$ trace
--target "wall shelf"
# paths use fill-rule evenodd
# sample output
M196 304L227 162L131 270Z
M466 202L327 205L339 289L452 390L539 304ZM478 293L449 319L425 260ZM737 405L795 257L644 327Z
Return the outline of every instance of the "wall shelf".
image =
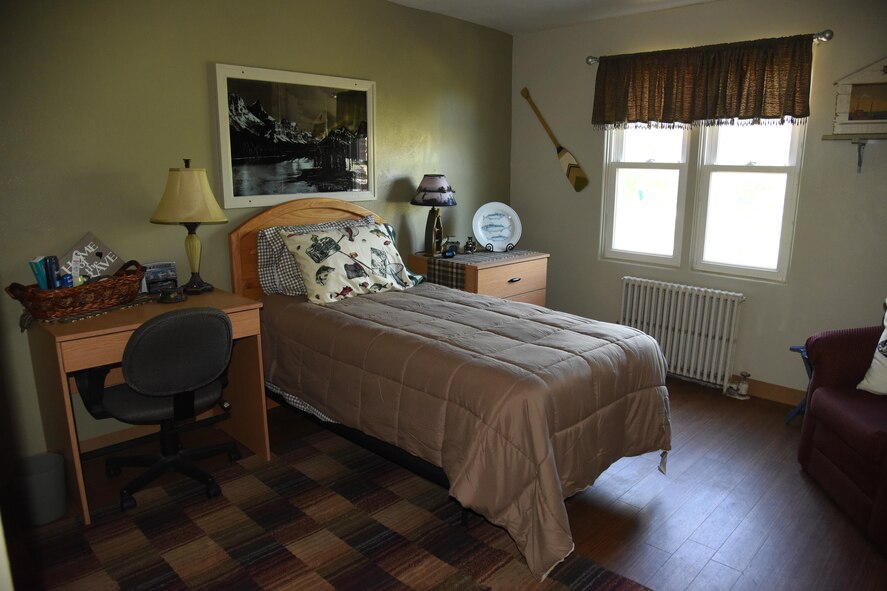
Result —
M883 133L855 133L833 134L822 135L822 140L849 140L854 143L860 140L880 140L887 139L887 132Z
M827 134L822 136L822 140L840 140L849 141L853 144L857 145L858 160L857 161L857 173L861 172L863 160L864 150L867 142L875 140L887 140L887 133L845 133L841 134Z

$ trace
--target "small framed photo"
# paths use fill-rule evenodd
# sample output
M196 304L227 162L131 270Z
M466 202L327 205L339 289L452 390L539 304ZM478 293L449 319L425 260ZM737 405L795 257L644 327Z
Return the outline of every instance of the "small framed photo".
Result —
M375 83L371 81L221 64L216 65L220 151L225 208L268 206L295 199L311 197L329 197L352 201L375 200L374 171L374 123Z
M848 115L848 121L887 121L887 82L883 83L855 84L851 87L850 105Z
M854 134L887 133L887 56L835 82L836 92L836 103L833 129L835 134Z

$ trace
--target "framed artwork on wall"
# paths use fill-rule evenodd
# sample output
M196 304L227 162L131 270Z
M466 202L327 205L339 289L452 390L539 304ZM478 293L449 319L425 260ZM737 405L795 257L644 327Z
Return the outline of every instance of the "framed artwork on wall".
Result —
M220 154L225 208L267 206L305 197L330 197L352 201L375 200L373 151L375 84L371 81L221 64L216 64Z
M833 129L835 134L848 134L887 133L887 56L835 82L836 92L836 102L835 117Z

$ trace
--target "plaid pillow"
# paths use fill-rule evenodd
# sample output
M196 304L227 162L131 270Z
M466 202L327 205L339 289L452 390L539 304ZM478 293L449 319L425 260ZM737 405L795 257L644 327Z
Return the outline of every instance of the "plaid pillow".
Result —
M356 220L340 220L311 225L297 226L281 226L266 228L259 231L257 240L258 262L258 269L260 284L265 294L277 293L294 296L308 293L292 254L288 250L280 234L281 230L287 233L298 233L315 232L342 228L348 226L362 226L375 224L374 215Z

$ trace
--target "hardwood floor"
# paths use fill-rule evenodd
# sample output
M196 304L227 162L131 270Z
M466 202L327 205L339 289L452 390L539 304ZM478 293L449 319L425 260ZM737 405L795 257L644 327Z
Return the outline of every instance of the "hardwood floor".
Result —
M667 476L658 472L659 453L620 460L604 473L593 486L567 501L576 550L601 564L656 590L846 590L887 589L887 562L810 478L800 471L796 458L802 417L787 426L782 422L789 407L759 399L740 401L724 397L715 390L675 380L669 382L674 446L668 457ZM317 429L313 424L281 407L269 414L272 445ZM100 460L92 460L86 470L93 506L115 502L117 482L105 479ZM208 469L224 463L224 458L216 458ZM204 441L185 442L197 446Z
M601 564L656 590L836 589L887 589L887 562L811 479L800 470L796 457L802 417L787 426L782 422L789 407L760 399L740 401L725 397L715 390L672 379L669 383L674 444L668 458L667 476L658 472L658 453L620 460L604 473L593 486L567 502L576 548Z

